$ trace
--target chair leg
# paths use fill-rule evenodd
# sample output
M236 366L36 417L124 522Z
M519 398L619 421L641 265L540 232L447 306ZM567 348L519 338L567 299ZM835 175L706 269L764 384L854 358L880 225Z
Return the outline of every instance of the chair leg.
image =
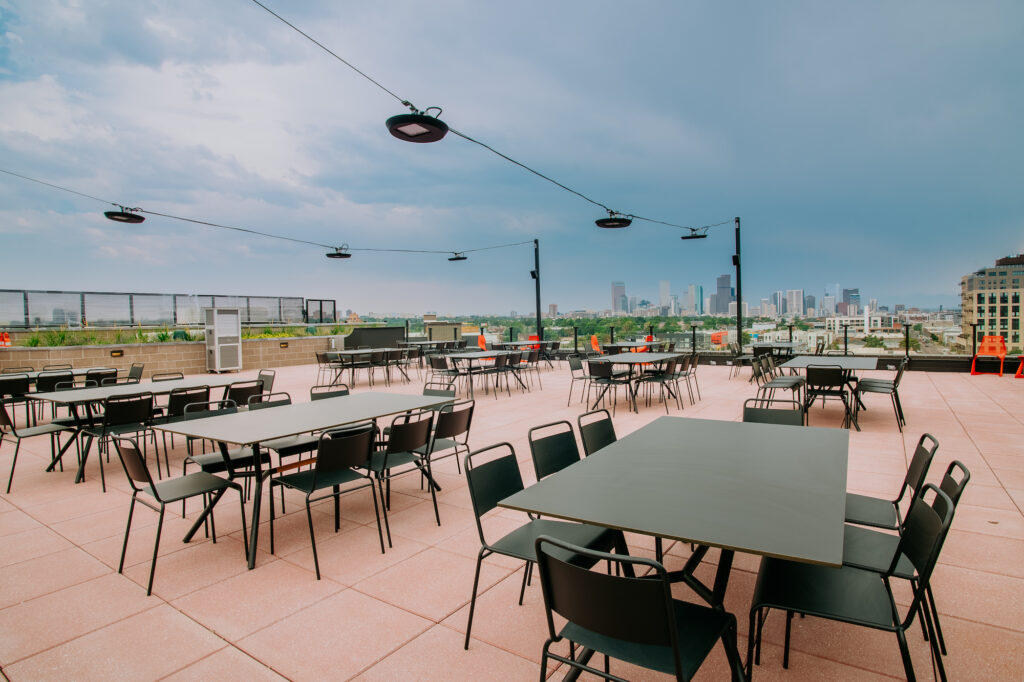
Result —
M120 560L118 569L118 573L122 573L128 540L136 499L137 493L133 493L130 505L129 514L125 532Z
M312 516L311 515L311 509L309 501L309 496L307 493L306 498L306 510L309 529L316 576L317 580L321 579L318 562L318 557L316 547Z
M244 556L248 558L249 552L249 538L246 526L245 502L240 488L238 489L239 495L240 509L241 513L242 531Z
M270 512L269 526L270 546L270 552L273 556L275 552L274 528L275 510L274 498L272 493L273 489L273 484L271 483L269 496ZM244 516L244 494L240 492L243 502L243 518Z
M12 461L11 469L7 486L6 491L9 495L11 489L17 458L20 447L21 440L19 437L16 441L15 449Z
M738 641L737 624L733 616L726 631L722 636L722 641L726 651L727 659L729 660L733 682L739 682L745 679L743 664L740 658L738 650Z
M165 506L162 502L161 505L159 515L157 531L155 540L150 573L147 588L147 596L152 595L152 588L155 572L155 566L157 562L158 552L162 529L162 525L164 518Z
M533 562L527 561L524 568L524 572L518 604L521 606L523 603L526 587L529 583L532 571Z
M786 611L786 617L785 636L784 647L783 668L788 670L789 660L789 656L791 637L791 623L793 616L793 611Z
M472 590L470 607L468 616L466 636L464 643L464 649L468 650L475 607L475 602L477 595L481 566L485 550L482 546L478 553Z
M906 639L905 634L902 630L897 630L896 633L898 640L901 655L905 670L906 678L908 682L916 682L916 677L914 673L913 665Z
M385 554L384 540L381 525L381 518L377 500L376 487L371 483L370 488L373 499L376 521L377 523L379 540L382 554ZM389 544L390 546L390 533L388 533Z

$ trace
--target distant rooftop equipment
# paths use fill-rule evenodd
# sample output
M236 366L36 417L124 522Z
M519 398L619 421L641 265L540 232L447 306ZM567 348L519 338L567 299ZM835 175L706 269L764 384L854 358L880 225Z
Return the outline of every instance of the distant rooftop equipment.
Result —
M1024 254L1019 254L1015 256L1009 256L995 260L995 266L1021 265L1024 265Z
M207 369L212 372L235 371L242 369L241 322L240 308L204 308L205 324L205 333L207 356Z

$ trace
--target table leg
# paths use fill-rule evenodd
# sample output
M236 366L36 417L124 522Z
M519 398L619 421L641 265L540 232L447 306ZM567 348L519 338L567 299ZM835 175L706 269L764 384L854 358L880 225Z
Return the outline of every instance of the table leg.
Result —
M674 582L684 582L712 607L717 608L722 608L734 556L734 550L721 549L714 585L710 588L694 576L694 572L704 558L710 548L706 545L699 545L687 561L683 569L669 573L670 580Z
M263 482L265 477L261 468L259 445L254 443L253 448L255 485L253 495L253 507L250 534L248 567L251 571L255 566L259 523L261 508ZM227 456L227 448L226 444L221 443L223 455Z
M183 539L184 544L190 542L192 538L199 528L205 522L207 518L212 512L214 507L221 498L226 490L226 488L218 491L214 497L206 507L186 534Z

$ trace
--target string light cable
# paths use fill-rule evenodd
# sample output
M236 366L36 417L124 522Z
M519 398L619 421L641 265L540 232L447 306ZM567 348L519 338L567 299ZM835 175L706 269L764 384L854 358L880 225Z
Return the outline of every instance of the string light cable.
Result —
M487 144L453 128L445 126L447 130L467 141L483 148L503 159L556 186L604 210L609 214L609 218L598 221L599 226L602 222L608 223L602 227L624 227L629 225L632 220L639 220L655 224L687 230L698 231L724 224L731 221L697 227L683 225L615 210L606 205L499 151ZM249 0L254 4L261 8L281 22L393 98L416 114L422 114L432 109L441 109L437 107L430 107L421 111L408 100L401 97L276 12L259 0Z

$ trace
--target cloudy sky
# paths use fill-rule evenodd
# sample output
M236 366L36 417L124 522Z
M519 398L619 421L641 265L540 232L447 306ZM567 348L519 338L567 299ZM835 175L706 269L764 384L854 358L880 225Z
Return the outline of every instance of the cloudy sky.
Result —
M1024 248L1024 3L1007 2L681 2L398 0L386 3L265 0L272 8L404 99L443 109L442 117L453 127L622 212L693 226L742 217L744 298L755 301L777 289L801 288L818 296L838 282L884 304L957 305L960 276ZM353 248L470 249L540 238L544 306L556 302L561 310L610 307L610 281L624 280L629 294L656 300L660 279L680 294L691 281L711 290L716 275L732 272L733 226L715 227L705 241L680 241L678 229L638 221L628 230L598 230L601 210L452 134L436 144L405 144L388 135L383 121L404 111L401 104L248 0L0 0L0 167L123 205ZM324 249L154 217L135 227L106 221L105 204L0 174L0 239L4 249L2 288L272 295L336 298L341 309L384 312L503 313L533 309L532 245L486 251L454 264L441 255L358 252L349 261L324 259Z

